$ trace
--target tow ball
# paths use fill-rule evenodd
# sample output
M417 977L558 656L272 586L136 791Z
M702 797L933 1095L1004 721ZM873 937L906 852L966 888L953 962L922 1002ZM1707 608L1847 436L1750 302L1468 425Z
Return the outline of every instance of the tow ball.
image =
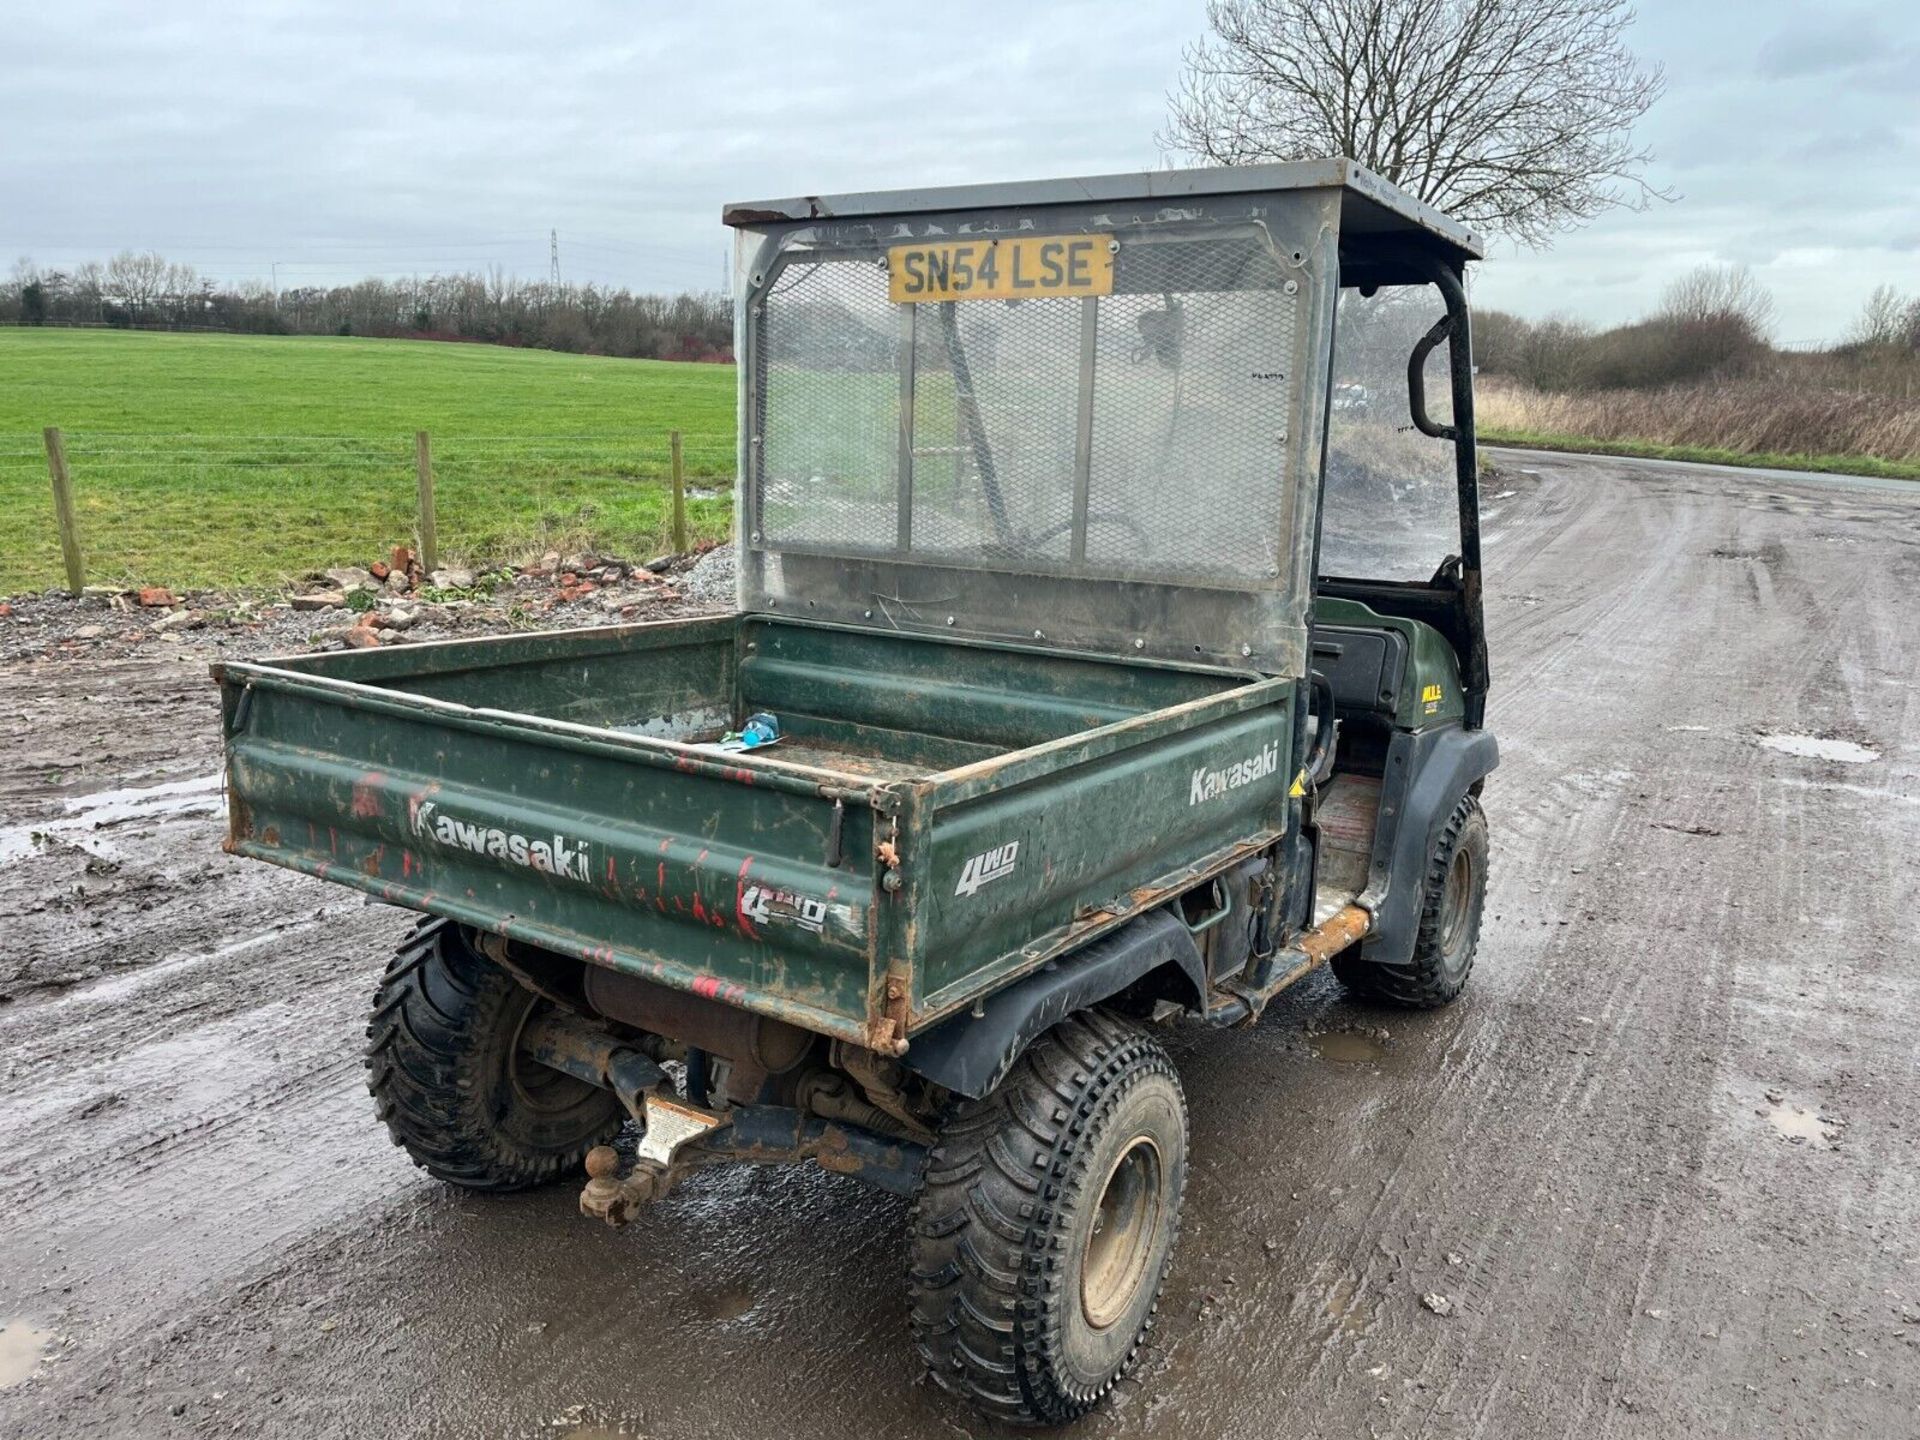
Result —
M728 1117L647 1092L639 1109L644 1128L633 1170L624 1178L619 1176L620 1156L610 1145L595 1146L584 1159L589 1179L579 1199L582 1213L617 1227L626 1224L641 1205L664 1198L684 1167L675 1167L676 1155L685 1144L706 1138L729 1124Z

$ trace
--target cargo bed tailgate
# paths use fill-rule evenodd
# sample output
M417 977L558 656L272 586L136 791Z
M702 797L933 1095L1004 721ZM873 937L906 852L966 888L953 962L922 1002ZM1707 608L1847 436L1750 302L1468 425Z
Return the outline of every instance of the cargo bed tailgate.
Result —
M826 773L537 717L497 712L270 666L222 666L230 818L228 850L363 889L375 896L852 1039L863 1038L870 990L873 826L867 795Z

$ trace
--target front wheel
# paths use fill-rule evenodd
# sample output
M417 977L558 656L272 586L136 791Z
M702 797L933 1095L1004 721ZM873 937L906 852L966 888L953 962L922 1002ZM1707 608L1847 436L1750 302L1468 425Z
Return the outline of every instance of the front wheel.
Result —
M503 1191L520 1189L577 1174L587 1150L619 1133L624 1114L615 1095L540 1064L521 1052L520 1041L529 1021L550 1005L470 946L456 925L442 918L423 921L402 944L382 979L368 1028L366 1062L371 1093L396 1145L437 1179L471 1189Z
M934 1381L991 1416L1022 1423L1062 1424L1090 1411L1132 1364L1150 1328L1177 1235L1187 1167L1187 1121L1183 1091L1165 1050L1140 1028L1102 1011L1065 1019L1031 1046L1005 1080L985 1099L963 1104L940 1132L911 1221L910 1297L915 1341Z
M1401 967L1367 962L1357 950L1335 958L1331 965L1344 986L1363 996L1413 1008L1437 1008L1453 1001L1464 989L1476 956L1486 885L1489 844L1487 819L1477 797L1464 795L1441 829L1423 879L1420 919L1411 962Z

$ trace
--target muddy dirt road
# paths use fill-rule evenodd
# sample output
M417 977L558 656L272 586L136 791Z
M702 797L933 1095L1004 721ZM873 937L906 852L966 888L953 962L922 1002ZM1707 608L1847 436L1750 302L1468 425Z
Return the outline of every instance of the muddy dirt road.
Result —
M1489 606L1504 764L1488 789L1495 867L1479 971L1461 1004L1419 1017L1356 1007L1318 975L1246 1033L1171 1033L1194 1114L1194 1171L1182 1250L1138 1382L1076 1433L1093 1436L1895 1436L1920 1434L1920 882L1920 491L1644 467L1572 457L1514 457L1489 502ZM902 1202L816 1172L708 1171L622 1234L579 1219L571 1186L499 1201L443 1192L390 1148L363 1090L357 1049L373 980L408 918L310 881L217 854L213 691L188 659L14 663L0 685L0 1433L9 1436L943 1436L991 1429L918 1384L904 1332Z

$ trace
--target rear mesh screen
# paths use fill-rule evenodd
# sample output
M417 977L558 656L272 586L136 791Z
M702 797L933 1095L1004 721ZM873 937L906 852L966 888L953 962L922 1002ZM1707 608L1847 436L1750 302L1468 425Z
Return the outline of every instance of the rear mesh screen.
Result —
M1322 396L1337 276L1337 196L1331 190L984 209L773 220L741 228L736 254L741 370L741 605L755 612L1084 653L1232 666L1274 675L1304 673L1316 492L1323 417Z
M881 253L792 253L765 286L758 315L756 432L749 438L760 546L856 555L882 553L938 564L1243 587L1273 585L1288 557L1288 426L1295 386L1297 293L1262 232L1209 230L1116 242L1111 295L892 304Z

